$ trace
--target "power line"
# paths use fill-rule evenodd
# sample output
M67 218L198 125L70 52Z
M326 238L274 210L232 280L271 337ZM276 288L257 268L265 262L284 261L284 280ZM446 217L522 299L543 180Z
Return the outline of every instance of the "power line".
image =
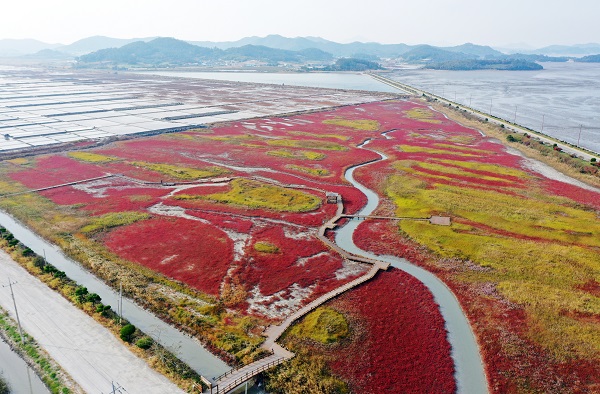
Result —
M108 394L119 394L128 393L126 389L117 382L112 381L111 383L112 385L112 391Z

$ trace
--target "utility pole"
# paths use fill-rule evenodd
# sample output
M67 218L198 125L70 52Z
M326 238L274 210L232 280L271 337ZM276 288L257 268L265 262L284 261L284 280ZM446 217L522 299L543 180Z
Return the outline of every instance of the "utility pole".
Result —
M16 282L11 282L10 278L8 278L8 285L5 285L1 287L6 287L8 286L10 289L12 299L15 310L16 317L18 325L21 342L22 344L26 344L25 343L24 337L20 321L16 302L13 290L12 285L18 283Z
M122 281L120 284L119 297L118 304L118 308L119 324L121 324L122 318Z
M514 115L513 124L517 123L516 122L517 112L517 105L515 105L515 111Z
M123 387L117 382L115 382L111 381L112 389L113 390L109 393L112 394L118 394L127 393L127 390Z
M577 144L578 147L580 143L580 139L582 130L582 126L580 123L579 134Z

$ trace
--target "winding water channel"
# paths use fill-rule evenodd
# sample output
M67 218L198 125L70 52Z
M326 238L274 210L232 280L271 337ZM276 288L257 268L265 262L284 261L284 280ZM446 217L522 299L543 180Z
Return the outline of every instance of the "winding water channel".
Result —
M470 325L457 299L448 287L439 279L431 273L410 263L408 260L392 256L383 256L372 254L357 247L353 241L353 235L358 226L362 221L352 220L336 231L335 243L349 253L391 263L391 265L411 275L419 280L430 290L440 307L440 311L444 319L448 333L448 340L451 346L451 355L454 362L457 391L461 393L485 393L489 392L487 380L477 342ZM368 202L357 215L369 215L379 206L379 198L377 194L355 180L353 174L356 169L374 163L370 162L352 167L345 171L345 178L366 195ZM388 157L378 151L370 150L380 155L383 161ZM370 141L367 141L359 147L363 147Z

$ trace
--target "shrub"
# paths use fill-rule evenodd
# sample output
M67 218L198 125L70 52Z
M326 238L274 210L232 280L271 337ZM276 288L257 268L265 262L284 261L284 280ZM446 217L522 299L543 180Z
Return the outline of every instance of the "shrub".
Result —
M152 338L151 338L147 336L141 338L136 342L136 346L137 346L142 349L146 350L150 348L152 346L153 342Z
M94 293L90 293L85 297L86 302L91 302L89 303L95 304L101 301L101 297L98 294Z
M120 338L124 341L126 342L130 342L132 337L136 330L135 326L131 324L126 324L128 325L123 326L120 331Z
M60 271L56 270L53 274L55 278L66 278L66 273L64 271Z
M111 306L109 305L104 305L100 303L96 308L96 312L101 314L104 317L109 317Z
M82 303L86 301L86 296L88 295L88 291L86 287L80 286L78 286L75 290L75 295L78 303Z
M36 256L33 261L34 265L35 266L39 268L43 268L45 265L45 259L40 256Z
M4 379L3 376L0 375L0 394L7 394L11 393L11 389L8 384Z
M22 255L26 257L31 256L35 253L29 248L27 247L21 251Z
M88 294L88 292L87 288L83 286L78 286L75 291L75 295L79 296L83 296L87 294Z
M53 273L57 271L57 270L53 265L49 264L45 264L43 267L43 272L48 273Z

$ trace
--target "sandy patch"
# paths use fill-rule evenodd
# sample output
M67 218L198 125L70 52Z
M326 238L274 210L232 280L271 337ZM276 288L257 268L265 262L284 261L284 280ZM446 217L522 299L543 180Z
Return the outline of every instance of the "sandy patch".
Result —
M315 286L313 285L303 289L302 287L295 283L287 289L268 296L262 295L258 286L256 286L250 291L251 296L247 300L249 306L247 312L260 315L271 318L281 318L294 312L300 308L303 302L312 292Z
M315 238L317 234L317 229L299 228L297 227L293 230L292 227L284 227L283 230L285 237L290 239L297 240L310 240ZM302 230L300 231L294 231L295 230Z
M364 273L368 270L368 267L364 264L357 262L344 259L342 268L339 269L334 273L337 280L342 280Z
M95 198L103 198L107 197L107 191L111 189L120 190L130 189L134 189L139 188L139 185L131 183L126 183L122 181L119 183L118 181L110 179L99 179L101 180L92 181L84 183L72 185L73 189L79 190L91 195Z
M311 256L303 257L297 259L296 261L296 265L299 266L303 267L304 266L311 260L319 257L328 255L328 252L321 252Z

